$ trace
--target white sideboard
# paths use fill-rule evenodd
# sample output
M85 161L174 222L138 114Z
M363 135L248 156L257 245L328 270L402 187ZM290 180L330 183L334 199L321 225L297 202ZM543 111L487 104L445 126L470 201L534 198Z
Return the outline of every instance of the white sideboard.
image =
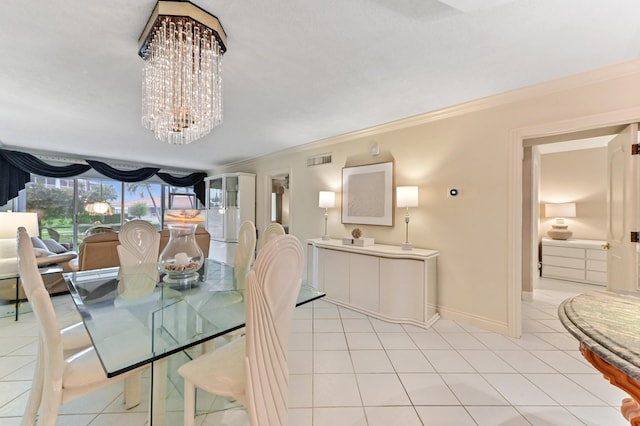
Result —
M607 280L607 254L604 246L607 242L599 240L584 240L580 239L558 240L543 238L541 243L542 249L542 277L546 277L606 286Z
M326 293L326 299L357 311L391 322L412 324L423 327L428 327L440 317L436 312L437 292L436 259L440 252L426 249L403 250L398 246L376 244L364 247L344 245L341 240L323 240L319 238L307 240L307 263L308 284Z

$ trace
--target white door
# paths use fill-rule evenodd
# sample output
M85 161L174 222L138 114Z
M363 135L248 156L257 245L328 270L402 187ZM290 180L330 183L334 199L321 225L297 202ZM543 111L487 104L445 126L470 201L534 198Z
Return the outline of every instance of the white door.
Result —
M607 174L608 178L608 194L607 241L609 250L607 256L608 266L607 287L611 290L638 290L638 257L637 252L639 244L631 241L631 232L639 231L638 224L638 204L640 185L638 185L638 167L639 155L632 155L632 146L638 143L638 123L633 123L627 127L612 140L608 144Z

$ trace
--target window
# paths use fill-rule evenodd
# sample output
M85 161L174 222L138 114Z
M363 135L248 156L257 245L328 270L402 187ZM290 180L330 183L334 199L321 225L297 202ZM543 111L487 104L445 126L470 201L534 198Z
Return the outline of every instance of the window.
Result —
M19 211L36 211L39 216L41 237L45 239L51 238L77 246L84 237L84 233L89 227L100 224L110 226L117 230L126 221L136 219L148 220L160 231L164 224L164 214L169 205L169 193L173 197L173 201L181 207L188 200L189 207L199 211L201 206L189 188L178 188L159 183L148 182L124 183L106 179L94 178L75 178L61 179L32 176L31 181L17 199L11 201L12 209Z

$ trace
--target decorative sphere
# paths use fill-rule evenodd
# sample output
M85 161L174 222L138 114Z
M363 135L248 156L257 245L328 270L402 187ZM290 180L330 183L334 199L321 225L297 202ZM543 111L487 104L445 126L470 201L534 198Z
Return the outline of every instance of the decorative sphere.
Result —
M355 239L359 238L362 234L361 230L359 228L355 228L352 232L351 234Z

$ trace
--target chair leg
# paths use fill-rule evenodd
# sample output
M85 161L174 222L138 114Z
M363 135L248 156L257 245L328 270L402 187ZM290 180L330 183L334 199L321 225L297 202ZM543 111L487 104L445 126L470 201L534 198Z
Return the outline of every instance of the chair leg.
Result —
M194 426L195 420L195 385L191 382L185 379L184 382L184 426Z
M45 390L43 396L38 426L56 426L57 418L62 400L62 393L61 389L50 389L51 385L46 379L45 381Z
M38 411L41 403L44 383L44 366L39 352L36 359L36 367L34 372L34 376L23 418L22 418L21 426L31 426L35 424Z
M127 410L132 408L140 404L141 400L140 394L141 390L141 373L137 373L131 376L130 376L124 380L124 403Z

